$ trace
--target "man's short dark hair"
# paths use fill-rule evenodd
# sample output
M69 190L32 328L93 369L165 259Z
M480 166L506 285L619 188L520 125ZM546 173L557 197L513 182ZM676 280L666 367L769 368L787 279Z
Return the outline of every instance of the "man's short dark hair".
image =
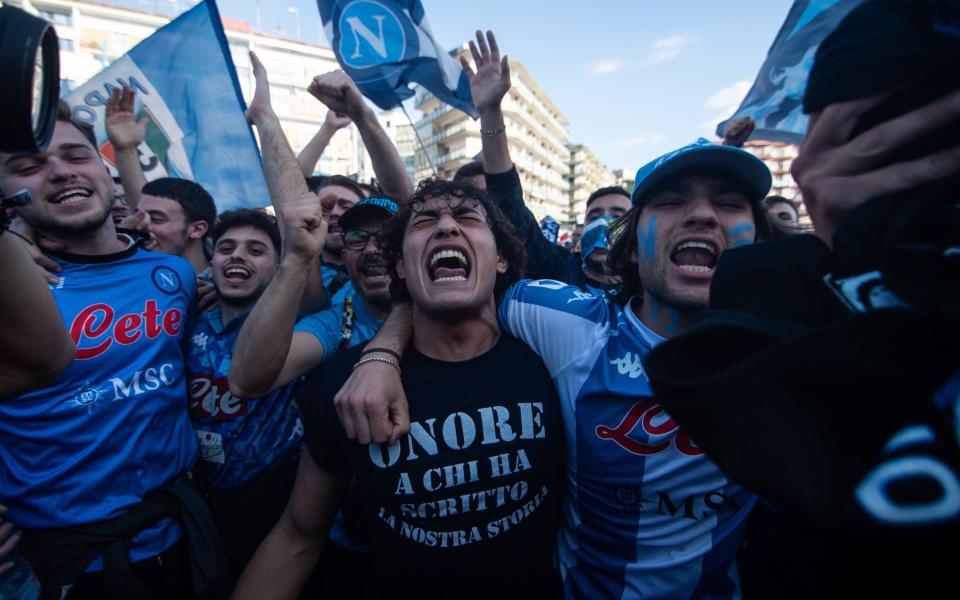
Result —
M619 186L607 186L599 189L590 194L586 202L586 207L589 207L592 202L601 196L617 194L622 195L629 201L631 197L629 193L623 188Z
M397 260L401 257L406 228L417 206L432 198L446 196L477 200L485 211L487 222L494 236L498 252L508 263L507 272L497 275L494 290L495 297L498 304L501 295L511 284L523 277L526 259L526 254L523 243L517 235L515 228L506 218L496 203L486 191L478 188L465 181L443 181L431 178L421 182L409 202L405 203L395 217L390 221L379 240L381 252L386 260L392 280L390 286L391 296L396 300L410 300L404 280L399 277L396 267Z
M216 221L217 213L215 202L209 193L198 183L185 179L166 177L147 182L142 189L142 194L156 196L170 199L179 203L186 217L187 223L198 221L203 221L207 223L209 232Z
M219 215L211 233L214 246L217 242L228 230L238 227L248 226L264 232L270 239L277 254L278 260L281 252L281 236L276 218L259 209L233 209Z
M310 176L306 178L308 189L316 195L320 189L329 186L339 186L347 188L356 193L358 197L362 199L366 196L363 189L359 186L357 182L347 177L340 175L333 175L329 176Z
M370 184L359 182L358 181L357 185L364 192L363 197L382 196L385 194L379 184L375 182Z
M471 178L478 175L483 176L485 173L483 163L479 161L474 161L465 164L458 168L453 177L453 181L459 181L465 179Z
M93 148L99 152L95 132L93 126L89 124L76 119L73 115L69 105L61 99L58 104L57 116L56 120L62 122L69 123L79 130L90 143Z

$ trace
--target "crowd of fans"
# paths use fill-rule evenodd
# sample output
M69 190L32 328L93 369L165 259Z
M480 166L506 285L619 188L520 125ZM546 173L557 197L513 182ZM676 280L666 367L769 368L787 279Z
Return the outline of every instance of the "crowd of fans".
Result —
M769 194L772 176L762 161L739 147L754 129L750 120L734 121L721 144L698 139L638 168L634 190L604 187L588 197L582 230L569 248L546 239L525 201L501 104L511 87L510 66L492 33L478 33L463 64L479 116L483 161L466 165L450 180L409 181L401 158L354 83L341 71L316 76L307 88L329 111L317 136L295 157L271 105L267 71L251 52L257 87L246 116L258 133L274 216L259 208L217 212L217 200L195 182L169 177L146 182L136 154L146 127L134 117L134 92L116 89L107 106L105 128L116 153L119 178L104 168L92 130L62 104L50 146L42 152L0 154L0 193L28 189L33 197L0 237L5 312L0 379L0 598L95 598L499 597L638 598L924 597L956 585L951 549L960 523L960 371L959 209L960 51L955 3L871 0L852 12L818 50L804 104L811 124L792 170L815 230L805 231L793 201ZM353 122L372 158L376 184L312 174L327 142Z

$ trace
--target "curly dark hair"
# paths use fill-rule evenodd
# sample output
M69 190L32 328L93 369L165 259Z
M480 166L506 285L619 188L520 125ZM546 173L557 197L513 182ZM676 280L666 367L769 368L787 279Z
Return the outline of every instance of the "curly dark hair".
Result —
M281 235L276 218L261 209L236 209L223 212L219 216L211 234L214 246L220 238L229 230L237 227L248 226L260 230L269 237L274 247L278 261L281 251Z
M510 285L523 277L526 259L526 254L523 243L518 236L515 227L510 223L492 198L483 190L479 189L465 181L443 181L431 178L420 182L416 191L390 222L379 239L380 249L387 263L391 277L390 292L394 300L410 300L409 294L404 281L400 278L396 269L397 259L402 256L402 248L407 226L417 206L432 198L447 196L477 200L485 211L487 222L493 234L498 252L508 263L507 272L497 275L494 291L495 298L498 304L501 295Z

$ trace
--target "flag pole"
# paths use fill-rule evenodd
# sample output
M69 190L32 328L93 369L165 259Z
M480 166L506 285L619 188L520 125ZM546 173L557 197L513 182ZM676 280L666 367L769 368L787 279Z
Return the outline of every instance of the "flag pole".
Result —
M433 171L435 177L439 177L438 170L430 157L424 144L414 123L403 104L401 102L400 106L409 123L410 123L419 145L428 163Z

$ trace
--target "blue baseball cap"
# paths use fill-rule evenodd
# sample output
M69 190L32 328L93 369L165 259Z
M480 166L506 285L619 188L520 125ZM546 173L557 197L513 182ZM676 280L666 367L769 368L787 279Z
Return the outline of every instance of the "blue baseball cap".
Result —
M353 223L368 216L379 216L385 219L389 219L396 215L399 210L399 205L392 199L382 196L372 196L361 200L342 214L339 218L339 226L342 231L346 231L351 228Z
M739 148L711 142L700 137L696 142L663 155L643 166L637 171L631 201L634 206L642 205L648 193L670 176L687 171L701 171L719 173L737 180L743 184L751 202L758 203L765 197L771 188L772 177L768 167L759 158L748 152Z

